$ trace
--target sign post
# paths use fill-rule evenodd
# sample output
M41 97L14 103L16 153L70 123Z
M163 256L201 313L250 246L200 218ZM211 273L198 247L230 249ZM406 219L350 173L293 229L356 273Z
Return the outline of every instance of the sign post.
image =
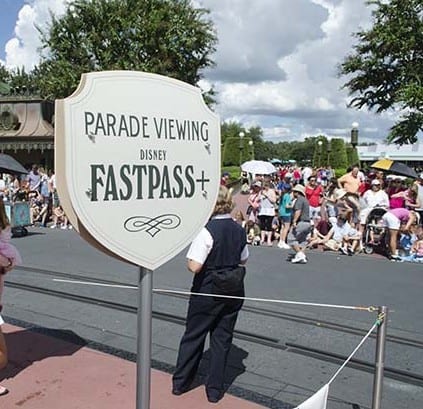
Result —
M144 268L140 266L139 273L139 300L137 320L138 335L137 346L137 376L136 409L150 408L151 375L150 373L151 363L152 331L152 296L153 282L152 271Z
M75 93L66 99L56 101L55 142L55 164L58 193L63 208L76 229L84 239L105 253L139 266L139 293L137 357L137 409L149 409L150 385L152 298L152 271L171 259L190 243L209 219L218 194L220 177L220 120L205 104L198 88L174 79L153 74L128 71L107 71L84 74Z

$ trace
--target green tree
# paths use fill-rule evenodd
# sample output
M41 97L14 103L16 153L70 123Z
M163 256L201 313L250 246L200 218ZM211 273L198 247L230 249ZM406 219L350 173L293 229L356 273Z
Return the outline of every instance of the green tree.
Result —
M350 145L348 145L346 146L346 150L348 161L349 166L360 163L359 162L359 159L357 149Z
M240 123L236 122L223 122L221 125L221 141L222 145L224 145L227 138L239 138L240 131L241 132L246 132L242 125Z
M60 17L52 15L48 30L44 32L40 31L43 51L41 62L35 69L42 95L51 98L65 97L71 94L78 84L82 73L86 72L106 70L131 70L151 72L169 76L196 85L202 76L202 70L213 65L210 55L214 52L217 39L213 24L208 18L208 10L193 7L190 0L71 0L64 15Z
M33 72L27 73L24 68L20 68L12 70L7 70L4 66L0 66L0 95L7 95L11 94L18 95L39 95L39 94L35 78Z
M302 141L295 141L291 142L292 147L291 150L291 155L290 159L296 160L299 164L303 165L308 164L312 164L317 138L315 137L309 137Z
M331 140L331 148L330 157L329 161L333 169L343 169L347 168L348 164L348 160L345 143L342 138L335 138Z
M275 144L275 157L280 160L285 161L292 159L293 159L292 152L292 146L291 142L285 141Z
M328 141L326 137L322 135L319 135L315 140L313 157L312 162L313 166L316 167L321 167L327 165L328 157L327 153ZM320 146L319 142L321 142Z
M222 154L222 161L224 166L239 165L240 161L245 162L252 159L267 160L270 154L269 145L273 146L272 142L267 142L263 141L263 130L259 127L252 127L246 130L239 122L230 122L221 124ZM241 132L245 133L241 140L240 136ZM251 140L252 145L249 144Z
M360 31L355 34L359 41L354 47L354 53L346 57L340 68L340 73L352 77L344 86L349 90L351 95L356 95L350 102L350 106L360 109L365 106L379 113L392 109L401 111L401 119L392 127L387 140L400 144L417 142L418 132L423 130L423 85L422 81L423 67L423 0L368 0L368 5L376 7L373 12L373 27L366 31Z

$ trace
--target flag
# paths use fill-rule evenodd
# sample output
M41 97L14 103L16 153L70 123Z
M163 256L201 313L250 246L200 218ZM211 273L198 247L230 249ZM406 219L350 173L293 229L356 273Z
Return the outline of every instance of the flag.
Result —
M329 384L326 384L318 391L304 402L295 408L296 409L326 409L328 396Z

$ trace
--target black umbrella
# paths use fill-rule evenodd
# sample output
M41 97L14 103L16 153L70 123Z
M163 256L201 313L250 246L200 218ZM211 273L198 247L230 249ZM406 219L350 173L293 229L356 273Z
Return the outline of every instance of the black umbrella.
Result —
M416 172L411 168L405 164L401 162L397 162L392 160L386 159L381 159L371 165L371 167L375 169L388 171L393 174L400 175L412 178L417 178L418 176Z
M5 154L0 154L0 173L19 174L27 174L28 172L19 162L9 155Z

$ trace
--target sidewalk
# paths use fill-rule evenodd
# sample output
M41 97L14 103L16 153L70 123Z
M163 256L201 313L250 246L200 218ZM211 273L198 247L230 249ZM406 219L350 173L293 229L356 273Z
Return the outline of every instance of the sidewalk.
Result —
M9 394L0 397L0 409L20 408L27 409L135 409L136 383L136 364L126 360L59 339L7 324L3 327L9 351L9 364L0 374L1 384L9 389ZM225 409L260 409L260 406L227 394L218 404L209 404L205 396L204 386L200 386L185 394L178 397L171 394L171 375L152 369L151 409L197 409L213 407Z

